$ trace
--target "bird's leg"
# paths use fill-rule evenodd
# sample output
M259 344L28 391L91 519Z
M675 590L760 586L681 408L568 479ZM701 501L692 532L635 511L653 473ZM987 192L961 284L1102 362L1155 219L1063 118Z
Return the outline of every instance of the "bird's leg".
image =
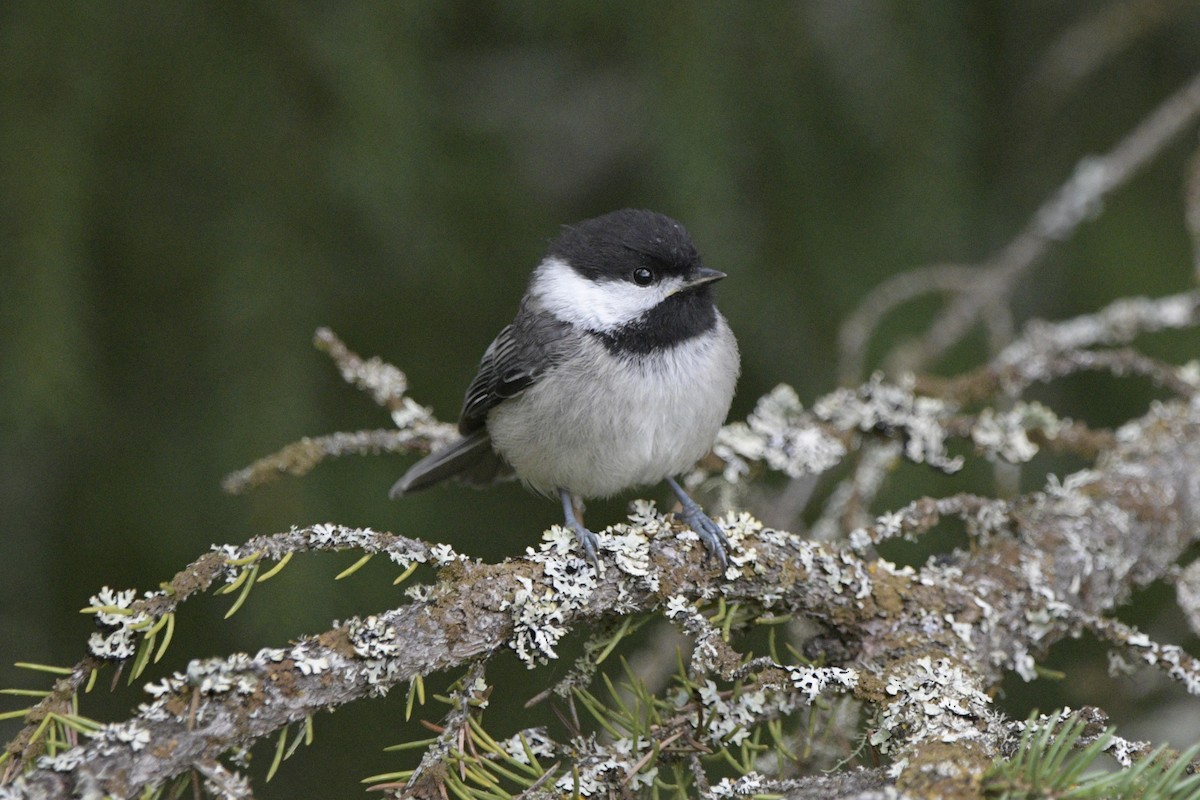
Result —
M576 516L575 507L575 499L566 489L558 489L562 504L566 526L574 532L580 544L586 559L595 567L599 567L596 552L598 543L596 535L582 524ZM582 501L579 505L582 513Z
M682 509L679 516L700 538L710 557L714 557L723 568L728 566L728 542L719 525L693 500L689 496L675 479L668 477L666 481L680 502Z

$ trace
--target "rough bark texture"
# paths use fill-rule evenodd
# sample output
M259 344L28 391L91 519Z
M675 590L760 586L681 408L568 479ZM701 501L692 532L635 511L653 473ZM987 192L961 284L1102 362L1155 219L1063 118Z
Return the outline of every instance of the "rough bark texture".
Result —
M986 694L1008 669L1017 669L1073 629L1113 607L1134 588L1161 577L1197 535L1200 504L1200 405L1175 402L1155 406L1146 416L1120 430L1117 444L1092 470L1051 490L987 505L976 513L978 546L915 571L751 525L733 540L738 554L757 553L742 576L729 581L706 567L695 541L660 534L651 541L643 576L610 566L578 604L563 604L560 625L572 628L625 609L652 610L672 596L699 597L718 593L728 599L760 602L767 593L778 597L775 608L796 611L824 623L854 655L842 665L859 671L858 697L880 709L880 743L908 765L900 774L900 786L917 794L976 795L984 769L1006 735L1002 718L991 710ZM288 648L194 664L184 682L170 688L138 717L0 789L3 798L128 796L325 709L363 698L410 678L465 664L511 645L521 606L513 599L557 591L546 570L557 562L510 561L496 566L453 560L443 570L433 598L333 629ZM792 796L809 797L816 786L800 782Z

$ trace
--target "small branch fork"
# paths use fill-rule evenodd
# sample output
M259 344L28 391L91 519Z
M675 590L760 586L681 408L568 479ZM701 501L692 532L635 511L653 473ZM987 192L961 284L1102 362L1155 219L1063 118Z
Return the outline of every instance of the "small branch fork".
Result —
M998 252L979 264L924 267L900 274L873 289L856 312L845 321L839 334L840 376L843 385L854 385L862 380L868 342L883 316L901 304L922 295L936 292L952 295L952 301L923 336L893 351L888 360L894 373L926 370L981 320L986 323L995 347L1002 346L1003 331L1012 325L997 313L1008 306L1009 297L1024 275L1042 259L1054 243L1068 239L1081 224L1096 215L1107 197L1137 174L1200 117L1200 73L1159 106L1106 155L1086 157L1078 163L1072 176L1047 199L1020 233ZM1200 191L1195 190L1200 180L1193 177L1188 199L1188 220L1195 237L1200 217ZM1200 174L1200 166L1193 166L1193 175Z

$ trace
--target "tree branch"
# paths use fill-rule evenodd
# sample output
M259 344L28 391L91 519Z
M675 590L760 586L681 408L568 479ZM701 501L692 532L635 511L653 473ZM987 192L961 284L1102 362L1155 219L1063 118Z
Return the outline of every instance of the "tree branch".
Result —
M1080 159L1072 175L1041 206L1023 230L998 252L971 269L960 266L921 268L894 277L885 284L888 294L872 294L863 308L849 319L840 332L840 374L843 385L861 381L869 328L899 300L934 291L955 291L955 298L920 338L894 349L888 359L891 373L923 370L936 361L994 308L1004 308L1019 279L1043 257L1054 243L1069 238L1080 224L1096 215L1109 194L1127 182L1200 116L1200 74L1162 103L1107 154Z
M859 675L854 694L880 712L873 742L908 765L901 784L915 791L935 787L973 791L1007 731L986 693L1010 668L1030 677L1035 656L1093 616L1105 613L1137 587L1163 576L1200 531L1200 407L1180 402L1160 405L1136 422L1095 468L1014 501L958 504L954 511L970 518L979 546L914 571L765 528L744 516L725 520L735 563L723 577L706 568L696 538L666 517L651 513L600 535L606 569L599 575L576 555L568 533L554 528L538 552L494 566L463 559L441 546L441 577L411 604L376 616L352 620L288 647L190 663L187 672L150 686L158 697L127 723L105 726L91 741L46 762L0 791L1 797L66 797L96 791L125 797L329 708L388 691L397 684L511 648L530 663L554 657L554 644L569 630L616 614L661 609L672 597L694 602L713 597L806 615L836 632L854 655L845 665ZM334 543L346 532L310 529L254 540L245 547L266 555L329 535ZM363 530L363 543L386 537L394 553L432 555L435 547ZM933 768L951 756L962 767L959 779L949 782Z

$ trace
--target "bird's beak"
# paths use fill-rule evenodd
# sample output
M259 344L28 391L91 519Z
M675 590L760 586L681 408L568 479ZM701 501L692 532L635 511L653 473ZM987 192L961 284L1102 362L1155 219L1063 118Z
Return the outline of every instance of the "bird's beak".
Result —
M717 270L703 267L696 271L696 276L681 287L682 291L695 288L718 281L726 277L726 274Z

